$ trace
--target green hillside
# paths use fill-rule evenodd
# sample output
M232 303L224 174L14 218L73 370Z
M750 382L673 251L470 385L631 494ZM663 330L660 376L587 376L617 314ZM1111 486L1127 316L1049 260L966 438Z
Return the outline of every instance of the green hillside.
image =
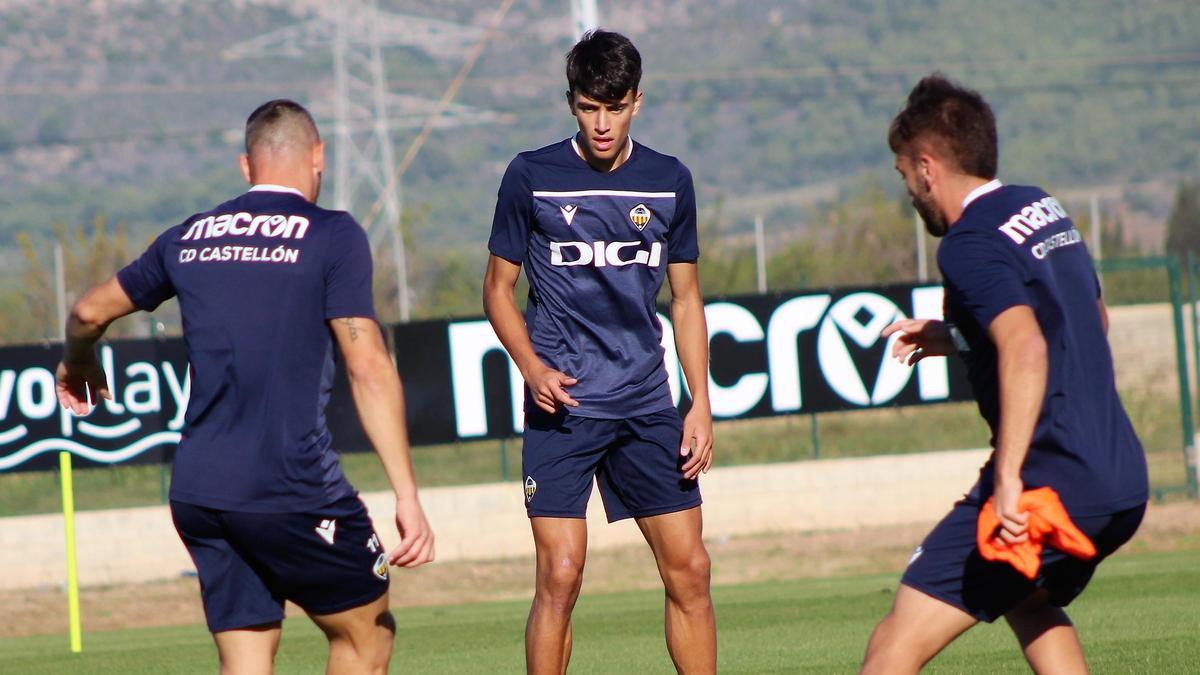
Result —
M887 124L918 77L936 69L978 88L992 101L1000 122L1002 176L1010 182L1038 182L1055 189L1106 189L1106 207L1124 214L1126 229L1164 222L1177 180L1200 173L1200 5L1191 0L986 3L876 0L766 2L654 0L632 4L600 1L602 24L629 33L644 54L646 103L634 136L684 160L693 170L712 237L746 232L750 217L761 212L785 239L814 224L814 205L861 186L864 174L882 183L890 199L900 193L884 139ZM310 104L332 135L333 68L329 44L269 49L244 59L226 59L226 50L270 31L312 20L320 3L60 3L7 2L0 27L0 249L5 252L0 291L20 282L14 236L23 231L46 240L54 223L87 224L98 215L128 225L133 250L155 231L229 196L241 186L235 163L243 119L258 102L280 95ZM460 311L461 303L433 301L448 279L477 275L500 174L515 152L559 140L573 131L563 98L562 55L572 42L567 0L518 0L455 100L491 115L491 122L435 130L405 177L402 190L410 245L420 263L412 274L419 309L428 313ZM438 54L408 46L384 50L390 91L436 101L464 61L467 49ZM383 0L382 9L483 27L497 2ZM414 140L423 117L394 115L397 156ZM1161 246L1161 230L1141 241L1150 250Z

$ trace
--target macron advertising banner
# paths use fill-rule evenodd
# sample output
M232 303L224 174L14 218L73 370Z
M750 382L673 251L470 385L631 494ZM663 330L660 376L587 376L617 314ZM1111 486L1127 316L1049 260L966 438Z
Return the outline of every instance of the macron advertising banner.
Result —
M965 370L957 358L929 358L910 368L890 357L891 340L879 338L881 329L899 318L941 318L942 287L912 284L736 296L705 301L710 347L709 391L714 420L813 413L970 400ZM84 465L168 462L183 431L190 379L183 340L175 338L117 341L101 345L100 358L109 377L114 400L103 402L87 417L74 417L57 406L53 373L61 353L60 347L25 346L0 348L0 471L42 470L55 466L57 451L68 450ZM485 318L412 322L391 327L397 365L405 390L409 433L413 445L514 437L523 430L523 381ZM340 368L326 413L336 447L342 451L370 451L357 419L344 373ZM685 410L689 400L674 344L673 327L664 309L658 314L663 327L664 358L675 403Z

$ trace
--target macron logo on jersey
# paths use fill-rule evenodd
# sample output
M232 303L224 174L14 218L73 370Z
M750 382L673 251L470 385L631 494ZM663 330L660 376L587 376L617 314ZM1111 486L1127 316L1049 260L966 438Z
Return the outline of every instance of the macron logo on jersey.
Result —
M192 222L183 236L182 240L197 240L221 237L227 234L238 236L254 236L258 234L270 238L304 238L310 223L306 217L295 215L263 215L253 216L245 211L236 213L200 218Z
M577 211L578 206L574 204L570 204L559 207L567 225L570 226Z
M1054 197L1047 197L1041 200L1033 202L1020 210L998 228L1002 232L1017 244L1021 244L1036 231L1067 216L1066 211Z
M636 241L614 242L594 241L596 242L550 242L550 263L555 266L587 266L602 267L609 266L620 267L635 264L657 267L661 265L662 242L651 242L649 249L639 248L644 242Z

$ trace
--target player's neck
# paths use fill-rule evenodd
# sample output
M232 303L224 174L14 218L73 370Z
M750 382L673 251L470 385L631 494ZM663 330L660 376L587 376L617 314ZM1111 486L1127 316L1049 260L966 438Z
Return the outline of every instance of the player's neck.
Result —
M952 225L959 220L964 210L964 201L973 191L989 182L989 180L974 176L962 174L955 174L947 177L947 184L940 201L939 206L946 218L948 224Z
M251 181L252 185L273 185L290 188L297 190L309 201L315 201L312 176L304 175L298 175L293 172L271 171L263 172L256 172Z
M586 143L580 143L576 135L572 139L572 146L577 155L586 162L595 170L604 173L612 172L621 167L631 157L633 146L632 138L627 135L624 147L612 159L606 159L594 156L590 153Z

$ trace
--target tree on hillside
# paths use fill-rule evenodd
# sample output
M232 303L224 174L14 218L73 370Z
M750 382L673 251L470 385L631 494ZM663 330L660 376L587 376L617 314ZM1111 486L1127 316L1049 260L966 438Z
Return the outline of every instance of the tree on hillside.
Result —
M0 325L0 343L28 342L56 338L59 334L53 249L55 242L62 247L65 294L68 307L81 293L105 280L121 267L129 262L128 241L124 224L118 224L115 235L109 235L104 216L97 216L90 231L81 225L71 230L61 224L54 225L54 237L50 242L36 241L25 232L18 234L16 239L26 263L20 287L0 297L0 306L22 306L23 310ZM141 333L140 324L119 321L107 332L110 338L126 337Z
M1172 210L1167 223L1166 250L1169 255L1185 256L1188 252L1200 255L1200 184L1195 180L1181 182L1178 189Z
M877 284L913 280L917 278L913 212L906 199L897 200L888 197L879 177L871 175L852 186L835 201L814 208L810 214L807 234L772 257L768 265L773 288ZM922 235L921 243L931 250L929 238ZM932 269L934 257L931 251L928 260Z

